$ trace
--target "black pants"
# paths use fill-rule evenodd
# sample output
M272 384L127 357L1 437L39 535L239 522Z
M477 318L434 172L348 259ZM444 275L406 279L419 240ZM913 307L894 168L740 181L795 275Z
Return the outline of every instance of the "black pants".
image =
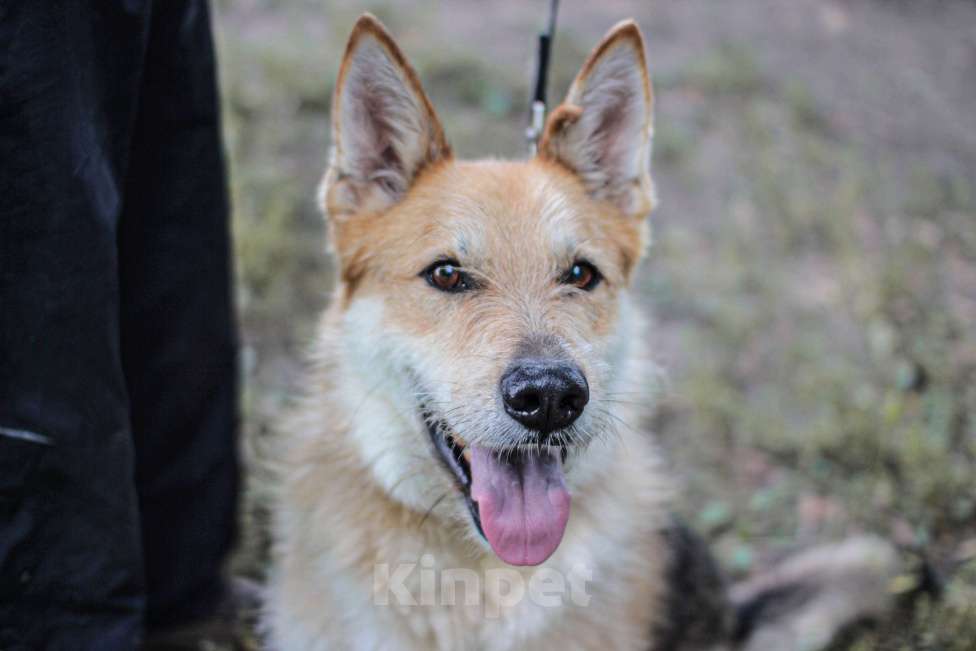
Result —
M137 644L144 627L169 624L205 615L220 591L219 570L234 535L237 484L235 335L230 286L228 215L209 15L205 2L190 0L4 0L0 2L0 649L131 649Z

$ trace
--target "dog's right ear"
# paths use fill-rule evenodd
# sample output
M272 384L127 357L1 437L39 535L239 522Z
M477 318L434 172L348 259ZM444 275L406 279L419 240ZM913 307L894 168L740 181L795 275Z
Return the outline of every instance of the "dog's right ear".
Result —
M329 167L321 189L321 200L326 214L337 221L357 213L375 213L390 207L402 197L424 166L452 157L440 123L412 68L382 24L370 14L363 14L353 28L340 69L333 101L332 127L333 148Z

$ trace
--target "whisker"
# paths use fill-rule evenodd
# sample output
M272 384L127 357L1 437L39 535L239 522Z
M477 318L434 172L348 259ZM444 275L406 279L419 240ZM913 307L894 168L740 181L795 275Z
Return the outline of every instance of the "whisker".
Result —
M439 496L427 510L424 514L417 526L417 529L421 529L433 511L450 493L450 491L446 491Z

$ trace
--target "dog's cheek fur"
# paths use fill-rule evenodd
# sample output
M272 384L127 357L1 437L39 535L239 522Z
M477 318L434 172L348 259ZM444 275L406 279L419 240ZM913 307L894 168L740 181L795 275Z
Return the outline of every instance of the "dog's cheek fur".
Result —
M345 366L344 384L335 388L353 413L349 437L358 448L360 459L374 479L389 494L412 509L423 512L441 492L451 487L443 473L429 472L433 459L417 408L417 389L412 373L424 374L438 364L437 351L422 351L411 338L390 327L385 315L386 308L379 298L360 297L352 302L342 317L341 365Z

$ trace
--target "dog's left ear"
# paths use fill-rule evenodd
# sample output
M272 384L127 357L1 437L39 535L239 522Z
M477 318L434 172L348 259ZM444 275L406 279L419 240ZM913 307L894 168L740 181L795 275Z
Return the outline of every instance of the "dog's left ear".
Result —
M321 189L323 206L329 217L339 220L354 213L376 213L388 208L401 199L424 167L451 157L451 150L435 112L421 85L415 72L383 25L371 14L363 14L353 28L340 69L333 102L333 150L329 168Z
M560 162L580 177L592 197L614 203L625 215L644 218L654 206L654 193L650 172L652 128L652 93L641 32L634 20L626 20L613 27L590 55L572 85L563 103L554 110L547 121L539 146L539 157Z

